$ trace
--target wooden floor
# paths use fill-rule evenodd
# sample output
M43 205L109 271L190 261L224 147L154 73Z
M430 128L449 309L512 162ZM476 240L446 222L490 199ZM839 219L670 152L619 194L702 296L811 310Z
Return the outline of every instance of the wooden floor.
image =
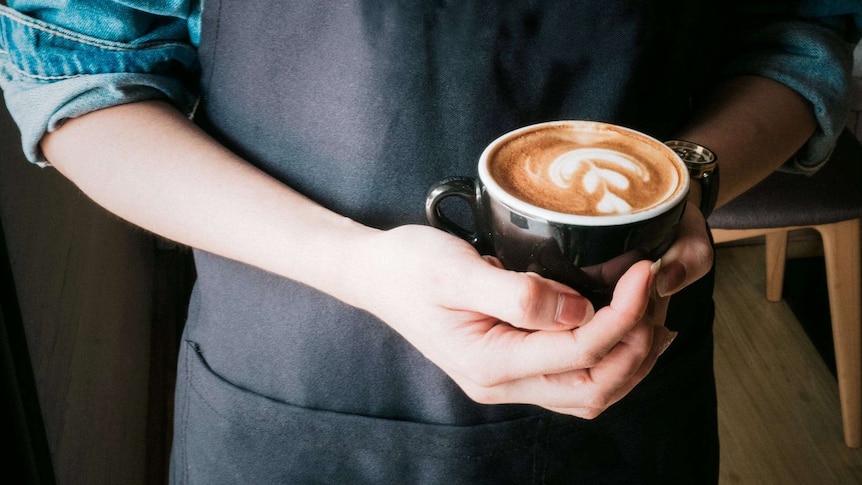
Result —
M716 372L719 400L719 415L722 452L721 484L784 485L862 485L862 449L849 449L843 443L837 384L785 302L771 303L765 299L763 245L720 247L717 252L716 327Z

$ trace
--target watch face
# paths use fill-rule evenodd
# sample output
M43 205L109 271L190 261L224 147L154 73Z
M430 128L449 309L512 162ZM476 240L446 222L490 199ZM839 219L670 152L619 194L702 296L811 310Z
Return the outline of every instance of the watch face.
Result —
M684 149L677 151L677 152L684 161L689 163L704 164L709 164L713 162L714 158L710 152L697 152Z
M685 141L677 140L673 140L665 143L685 162L694 178L701 178L709 174L715 168L716 157L712 151L700 145Z

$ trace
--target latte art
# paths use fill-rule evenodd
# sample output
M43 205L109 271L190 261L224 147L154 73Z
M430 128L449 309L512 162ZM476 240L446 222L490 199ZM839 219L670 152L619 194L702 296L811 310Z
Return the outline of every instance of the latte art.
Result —
M608 125L585 122L570 122L544 125L509 137L494 147L488 155L487 167L491 177L501 189L515 198L541 208L565 214L593 216L623 216L640 212L659 206L679 192L687 175L670 150L659 142L636 133Z
M596 205L597 212L604 214L619 214L632 212L632 204L625 198L628 190L632 187L632 179L636 178L645 183L649 181L650 175L645 165L625 154L617 151L599 148L583 148L570 151L556 158L548 167L548 176L557 187L568 189L574 185L590 194L598 193L600 197Z

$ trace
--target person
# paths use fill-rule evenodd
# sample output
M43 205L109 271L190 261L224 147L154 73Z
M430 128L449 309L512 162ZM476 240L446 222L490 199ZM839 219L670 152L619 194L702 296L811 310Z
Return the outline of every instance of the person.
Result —
M0 12L0 82L31 162L58 169L100 205L136 225L195 248L196 279L178 365L171 481L186 483L716 483L719 475L716 400L712 371L713 253L704 216L698 210L701 188L694 183L677 238L660 262L639 261L619 280L610 306L595 309L573 289L529 273L509 272L465 242L426 225L422 206L428 186L445 176L471 174L483 146L510 129L549 119L592 119L622 124L663 139L678 138L704 145L717 154L721 168L720 206L778 168L813 172L827 157L845 118L850 58L846 41L857 35L862 7L857 0L789 2L382 2L80 1L11 1Z

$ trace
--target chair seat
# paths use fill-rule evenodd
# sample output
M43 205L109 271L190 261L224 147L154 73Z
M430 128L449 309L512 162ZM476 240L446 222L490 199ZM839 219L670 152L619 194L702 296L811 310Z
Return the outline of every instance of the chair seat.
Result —
M862 147L852 134L846 131L841 135L831 158L818 172L810 176L780 172L776 172L748 191L714 212L709 219L710 227L720 229L754 229L827 224L862 217Z

